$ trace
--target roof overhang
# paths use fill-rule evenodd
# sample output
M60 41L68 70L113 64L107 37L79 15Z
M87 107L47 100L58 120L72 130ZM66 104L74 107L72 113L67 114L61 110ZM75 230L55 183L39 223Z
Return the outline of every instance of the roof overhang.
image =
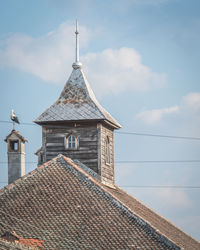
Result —
M121 127L121 125L119 125L112 123L109 121L105 119L86 119L82 120L62 120L54 121L56 120L52 121L35 121L33 122L41 126L56 125L74 124L92 124L90 125L94 124L101 123L105 124L113 129L120 129Z

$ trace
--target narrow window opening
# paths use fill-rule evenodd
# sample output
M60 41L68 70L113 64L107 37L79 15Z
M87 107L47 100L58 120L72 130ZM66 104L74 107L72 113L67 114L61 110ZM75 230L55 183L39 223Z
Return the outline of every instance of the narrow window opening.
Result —
M16 139L16 141L10 141L10 146L11 150L16 151L19 149L19 143Z
M109 137L107 137L105 143L105 156L106 164L110 164L110 144Z

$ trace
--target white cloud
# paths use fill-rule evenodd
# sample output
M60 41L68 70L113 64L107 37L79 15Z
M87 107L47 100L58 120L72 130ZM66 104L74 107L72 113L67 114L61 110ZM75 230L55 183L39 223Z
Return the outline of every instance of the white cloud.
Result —
M174 107L160 109L156 109L143 111L136 115L136 118L148 124L155 124L159 123L164 116L176 113L178 113L179 109L179 107L177 106L172 106Z
M75 45L74 26L69 23L62 23L57 29L37 38L22 34L15 34L3 41L0 41L0 66L12 67L22 71L30 73L42 79L43 81L55 83L65 83L72 69L71 66L74 61L75 49ZM117 50L107 49L97 53L88 53L81 57L86 74L98 95L114 93L118 93L122 91L131 89L135 90L144 91L154 86L159 87L166 83L166 75L153 72L149 67L144 65L138 52L131 48L121 48ZM81 36L81 47L87 47L91 38L91 32L85 27L80 26Z
M131 48L120 48L119 50L107 49L99 53L90 53L84 56L85 65L87 75L90 80L94 85L98 93L102 94L109 93L113 93L117 94L121 91L131 89L139 91L143 91L147 90L152 87L160 87L164 85L166 81L166 75L154 73L150 68L142 64L141 57L137 51Z
M189 93L188 95L183 97L182 100L181 104L181 108L183 112L186 112L190 114L192 113L193 114L200 114L200 93Z
M194 129L194 127L198 127L198 124L200 124L200 93L190 93L184 97L183 96L179 105L167 108L148 110L143 111L137 114L136 117L140 121L149 125L158 125L161 121L165 119L165 123L166 122L170 123L173 122L175 127L175 121L179 121L179 127L183 123L186 127L189 123ZM181 120L182 122L181 124L180 122Z
M74 25L67 23L62 23L57 29L50 32L38 38L34 38L23 34L14 34L4 42L3 47L0 51L0 66L7 66L15 68L25 72L28 72L41 78L42 80L55 83L59 83L66 80L67 76L66 71L70 72L68 65L72 64L74 60L75 48ZM81 45L84 46L88 44L88 40L90 36L89 31L85 27L81 27Z

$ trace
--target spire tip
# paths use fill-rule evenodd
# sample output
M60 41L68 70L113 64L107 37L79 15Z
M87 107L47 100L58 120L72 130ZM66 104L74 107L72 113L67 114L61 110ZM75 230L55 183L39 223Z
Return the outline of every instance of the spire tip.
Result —
M76 51L75 56L76 54L75 59L75 61L72 66L74 69L80 68L82 65L79 61L79 36L78 25L78 21L76 18L76 32L75 30L76 38Z

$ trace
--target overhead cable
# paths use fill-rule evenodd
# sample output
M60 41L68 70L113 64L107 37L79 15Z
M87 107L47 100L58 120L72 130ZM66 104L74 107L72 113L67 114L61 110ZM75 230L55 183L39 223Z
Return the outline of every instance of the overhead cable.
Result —
M119 132L117 131L114 133L119 134L134 135L138 136L142 136L157 137L165 138L176 139L180 139L195 140L200 140L200 137L196 137L180 136L168 135L156 134L144 133L128 132Z
M200 137L181 136L170 135L156 134L146 133L130 132L122 132L124 131L120 132L116 131L115 133L117 134L132 135L141 136L156 137L165 138L174 139L178 139L195 140L200 140ZM37 124L33 123L26 122L22 122L18 125L20 126L21 125L28 125L37 126ZM0 120L0 123L13 123L10 121L6 121Z

